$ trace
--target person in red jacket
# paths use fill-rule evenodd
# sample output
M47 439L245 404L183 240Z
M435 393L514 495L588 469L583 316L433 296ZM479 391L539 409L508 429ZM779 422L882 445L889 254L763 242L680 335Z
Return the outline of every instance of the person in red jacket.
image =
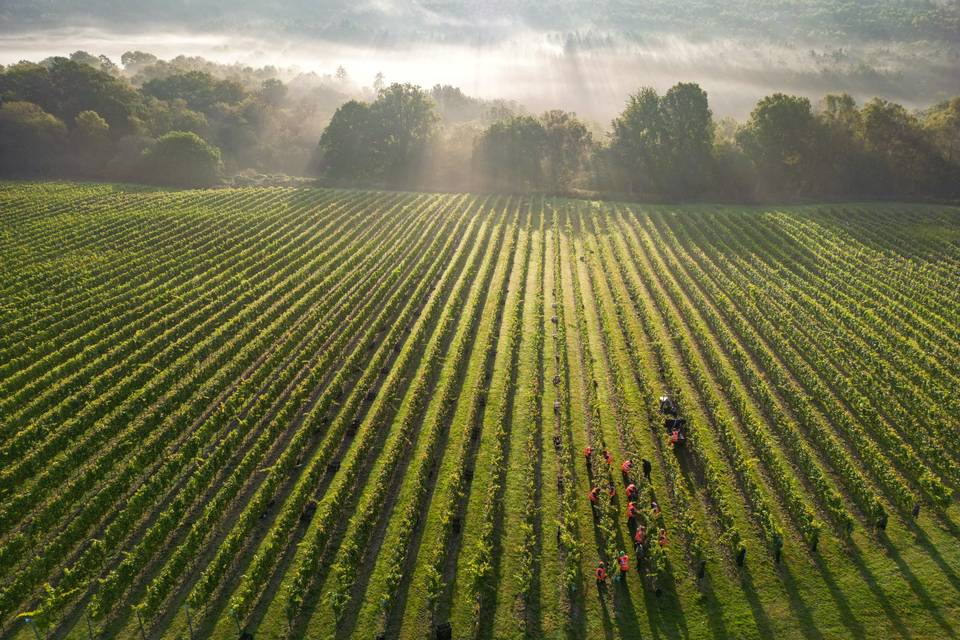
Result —
M628 476L632 468L632 462L628 459L621 464L621 471L624 476Z
M598 588L601 588L605 586L607 578L606 570L603 561L600 561L595 571L596 581Z
M626 494L628 501L632 501L636 499L638 492L636 485L631 483L626 486Z
M627 507L628 523L634 520L637 515L638 511L635 502L629 502Z
M594 451L593 447L587 445L584 449L584 457L589 461Z
M593 487L590 491L588 495L591 504L595 506L597 504L599 493L599 487Z
M621 580L625 580L627 576L629 569L629 558L625 551L621 551L619 556L618 561L620 572L620 576Z
M602 453L603 456L608 465L612 464L612 455L605 448Z
M667 533L665 529L659 529L658 542L661 548L667 547L668 542Z
M634 538L635 546L643 546L646 541L646 527L642 524L638 524Z

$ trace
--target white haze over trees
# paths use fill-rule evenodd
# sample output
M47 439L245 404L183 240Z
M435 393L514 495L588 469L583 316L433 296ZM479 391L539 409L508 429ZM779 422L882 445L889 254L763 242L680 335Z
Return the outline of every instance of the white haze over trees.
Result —
M916 109L949 98L960 84L960 4L955 0L811 0L803 3L768 0L655 0L631 2L608 0L398 2L393 0L321 1L174 0L169 2L130 0L5 0L0 7L0 63L7 64L83 50L118 61L125 51L142 50L166 59L180 55L199 56L221 63L276 67L279 78L290 82L299 72L332 75L342 66L358 96L381 73L387 82L408 82L426 87L450 84L473 96L517 100L534 112L559 107L604 124L622 109L627 96L640 85L665 90L679 80L696 82L708 92L715 115L744 118L760 98L776 90L816 98L829 92L847 92L862 101L877 95Z
M304 183L438 190L547 191L553 193L618 195L649 200L792 200L838 198L945 199L960 195L960 0L689 0L419 1L78 0L1 0L0 16L0 177L63 177L183 185Z

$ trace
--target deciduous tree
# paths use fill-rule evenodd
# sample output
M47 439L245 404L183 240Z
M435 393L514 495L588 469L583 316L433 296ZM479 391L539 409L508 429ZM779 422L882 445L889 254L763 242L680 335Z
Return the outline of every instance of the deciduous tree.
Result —
M818 125L812 111L810 101L806 98L777 93L762 99L757 105L745 126L738 132L737 141L757 167L763 190L774 195L794 197L811 193L815 186L815 167L818 160L817 151Z
M217 180L221 161L219 149L210 145L197 135L191 132L172 132L160 137L155 145L145 152L141 161L140 178L146 182L165 185L190 187L209 186Z

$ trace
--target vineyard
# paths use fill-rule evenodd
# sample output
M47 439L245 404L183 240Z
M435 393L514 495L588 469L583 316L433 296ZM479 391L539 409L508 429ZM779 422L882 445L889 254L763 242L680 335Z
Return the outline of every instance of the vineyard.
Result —
M631 205L532 197L267 188L178 191L60 183L2 183L0 201L0 638L451 638L958 637L960 619L960 211L944 206L855 204L772 208ZM602 560L608 576L600 586L595 573Z

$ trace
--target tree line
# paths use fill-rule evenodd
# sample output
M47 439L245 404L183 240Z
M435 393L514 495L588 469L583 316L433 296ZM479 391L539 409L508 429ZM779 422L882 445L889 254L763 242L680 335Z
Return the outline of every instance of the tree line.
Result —
M218 182L226 176L266 173L302 175L326 123L336 108L357 93L343 70L335 77L304 73L281 82L282 70L271 67L254 68L214 63L201 58L180 56L168 61L138 50L123 54L119 65L107 58L79 51L67 57L54 57L38 62L20 62L0 70L0 175L57 177L116 180L179 185L206 185Z
M204 68L184 68L136 51L123 56L124 75L108 58L78 55L13 65L0 72L0 175L79 177L189 186L213 185L246 169L278 168L333 184L406 188L608 194L650 200L731 200L740 201L869 198L923 199L960 197L960 96L915 113L878 97L859 106L849 94L828 95L815 105L808 98L777 93L761 99L743 123L713 117L706 92L695 83L679 83L662 94L645 87L633 94L606 131L561 109L532 116L518 104L470 98L453 86L436 86L430 91L408 84L386 84L380 74L368 99L343 99L316 133L314 149L302 149L311 132L300 132L299 152L286 136L311 98L330 104L337 96L309 94L293 106L288 85L275 77L221 77Z
M535 117L528 114L509 114L483 129L473 141L468 187L496 190L566 192L576 189L662 200L713 199L752 201L769 199L858 198L948 198L960 196L960 96L915 115L900 105L877 98L859 107L850 95L828 95L815 107L807 98L776 93L760 100L746 122L714 121L706 93L695 83L679 83L661 95L647 87L630 96L625 108L605 135L598 136L574 114L556 110ZM437 119L428 94L412 85L391 85L370 106L352 101L338 109L319 142L319 175L388 185L431 186L431 165L437 164Z

